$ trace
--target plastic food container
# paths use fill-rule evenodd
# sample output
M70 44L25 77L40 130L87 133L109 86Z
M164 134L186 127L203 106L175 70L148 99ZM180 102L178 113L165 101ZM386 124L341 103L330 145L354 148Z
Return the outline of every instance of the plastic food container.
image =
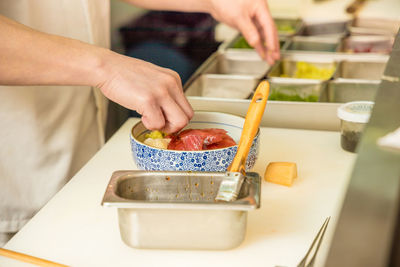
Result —
M374 102L368 101L356 101L352 102L349 102L342 105L338 108L337 114L341 121L341 145L344 150L351 152L355 152L359 141L361 137L364 127L368 123L371 112L373 108Z

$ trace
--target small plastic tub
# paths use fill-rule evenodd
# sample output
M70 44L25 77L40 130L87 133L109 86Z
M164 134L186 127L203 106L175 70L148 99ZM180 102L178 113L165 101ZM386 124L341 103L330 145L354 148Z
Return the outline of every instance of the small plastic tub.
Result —
M345 150L351 152L355 152L359 141L361 137L364 127L368 123L371 112L373 108L374 102L368 101L356 101L352 102L349 102L342 105L338 108L337 114L341 121L341 147Z

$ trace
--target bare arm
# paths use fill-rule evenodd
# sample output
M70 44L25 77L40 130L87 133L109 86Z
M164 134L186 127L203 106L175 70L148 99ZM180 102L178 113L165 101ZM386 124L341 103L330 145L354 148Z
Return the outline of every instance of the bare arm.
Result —
M124 56L102 48L71 39L39 32L4 17L0 15L0 84L5 85L85 85L99 87L106 97L130 109L136 110L143 115L142 119L146 127L150 129L162 129L168 132L174 132L184 127L193 115L193 111L183 94L179 75L174 71L156 66L150 63Z
M275 25L268 8L266 0L145 0L124 0L127 2L144 8L156 10L170 10L188 12L203 12L210 13L216 19L241 31L249 44L255 48L262 58L266 59L271 64L280 57L279 46L279 41Z

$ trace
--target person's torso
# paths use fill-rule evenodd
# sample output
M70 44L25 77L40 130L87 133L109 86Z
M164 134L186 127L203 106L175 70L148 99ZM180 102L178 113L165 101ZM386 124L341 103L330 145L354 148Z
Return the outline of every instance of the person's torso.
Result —
M99 148L103 140L106 103L98 90L83 86L0 86L0 147L0 215L0 232L11 232L17 230L65 184L68 180ZM109 47L109 0L22 0L0 1L0 14L40 31L76 39L104 47Z

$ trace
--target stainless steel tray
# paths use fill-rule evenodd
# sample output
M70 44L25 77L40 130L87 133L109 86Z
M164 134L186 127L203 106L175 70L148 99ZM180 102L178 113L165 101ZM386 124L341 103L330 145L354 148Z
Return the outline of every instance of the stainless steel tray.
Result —
M334 75L338 61L334 59L329 57L325 57L311 56L304 54L292 54L290 55L282 55L282 60L281 60L274 64L270 70L267 74L267 78L278 77L296 78L296 72L298 68L298 63L303 62L309 65L319 69L333 69L332 73L328 77L314 80L329 80Z
M274 21L277 28L278 34L281 37L288 37L293 36L297 34L302 31L303 26L303 22L301 19L285 18L274 18ZM287 29L292 27L293 31L288 31Z
M249 75L254 76L260 78L266 74L270 67L267 62L262 60L256 52L255 50L242 50L238 51L227 51L224 53L217 53L213 58L203 70L202 73L215 74L234 74Z
M362 61L358 60L350 60L352 59L341 61L339 64L337 70L335 74L335 78L355 79L374 80L380 80L382 76L386 66L387 62L387 58L381 58L383 59L367 60Z
M376 94L380 84L380 80L363 80L347 79L343 79L339 78L329 82L327 87L328 95L329 102L340 103L344 103L352 101L374 101Z
M329 53L337 52L341 50L341 43L340 38L332 37L323 37L313 36L309 37L305 36L296 36L288 40L284 50L290 51L303 52L331 52Z
M215 202L214 199L218 191L219 186L226 173L217 173L165 172L135 171L118 171L113 173L101 204L108 207L118 207L119 228L122 240L129 246L136 248L175 249L205 249L216 250L229 249L237 246L243 241L246 231L247 211L259 208L260 204L260 176L255 173L246 173L246 179L243 184L238 199L233 202Z
M270 100L267 104L266 110L261 122L261 126L265 127L286 128L320 130L340 131L340 121L337 117L337 108L341 105L338 103L325 103L319 102L313 103L305 102L283 101L274 101ZM194 110L212 111L216 111L234 114L234 115L245 116L250 102L250 99L228 99L216 98L194 97L189 96L188 99Z
M185 96L196 96L209 97L226 98L230 98L245 99L249 97L257 85L260 80L252 76L236 75L230 75L208 74L204 74L196 78L191 84L185 92Z
M268 80L270 83L270 93L269 100L287 101L308 102L327 102L326 82L315 80L302 79L282 78L269 78Z
M303 28L300 34L300 35L307 36L332 36L343 37L347 35L348 33L348 25L352 22L349 20L342 20L340 21L325 21L327 22L319 21L305 21L304 24Z
M222 52L231 51L237 51L235 52L242 51L254 51L254 48L251 47L240 33L236 35L231 39L224 42L219 46L218 50ZM289 38L288 36L279 36L280 47L281 51L285 49L285 45Z
M367 35L363 36L351 36L344 39L343 44L343 52L352 53L370 53L389 54L392 48L394 40L393 36L376 35L372 35L368 36Z
M400 25L400 20L381 19L367 18L356 18L352 23L352 24L348 26L350 34L353 35L381 35L394 36L398 32Z

